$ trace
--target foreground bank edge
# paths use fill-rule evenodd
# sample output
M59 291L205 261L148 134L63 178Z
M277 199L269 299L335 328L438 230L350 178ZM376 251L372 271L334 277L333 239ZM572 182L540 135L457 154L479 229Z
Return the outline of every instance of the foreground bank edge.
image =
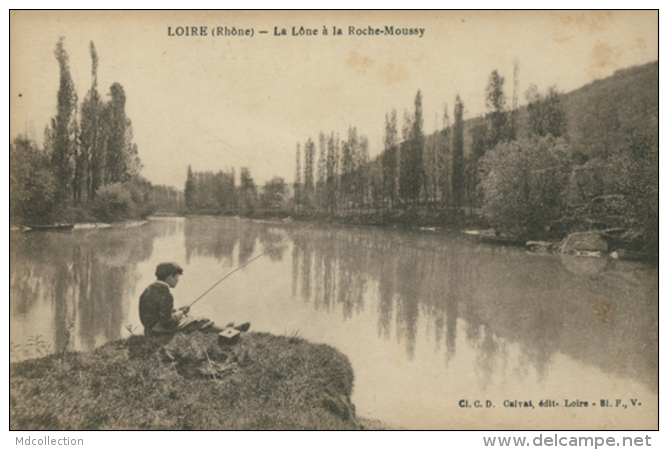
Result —
M255 332L247 333L234 345L220 344L215 333L196 333L156 337L132 336L127 339L111 342L91 352L58 352L42 358L13 363L10 367L10 430L287 430L354 430L384 427L379 422L357 418L350 398L353 387L353 372L349 359L337 350L325 344L313 344L294 336L279 336Z

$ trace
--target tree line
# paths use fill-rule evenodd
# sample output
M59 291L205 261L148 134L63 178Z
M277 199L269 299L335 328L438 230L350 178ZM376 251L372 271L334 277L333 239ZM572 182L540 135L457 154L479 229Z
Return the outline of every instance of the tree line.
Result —
M567 107L567 97L552 86L542 93L532 84L525 92L526 106L517 108L519 63L514 64L512 96L506 94L505 79L496 69L491 72L485 90L486 113L465 121L463 100L457 95L454 102L452 124L446 104L440 130L426 136L424 130L421 92L417 91L412 111L405 110L401 124L394 109L385 115L383 149L377 158L369 159L368 139L352 125L345 140L334 133L319 133L316 143L311 137L302 145L297 143L292 207L299 212L364 217L371 223L403 222L414 226L460 224L491 226L515 235L536 236L567 233L575 229L623 227L637 229L643 242L658 242L658 144L652 96L636 86L632 89L639 99L628 96L621 98L631 105L622 109L628 117L620 118L619 107L608 105L611 88L591 88L582 108ZM611 132L617 137L614 145L607 145L589 136L604 136ZM569 124L568 116L575 117L575 123Z
M10 216L13 222L27 224L51 223L57 221L73 222L101 220L107 222L144 216L150 212L152 201L167 202L173 207L178 204L178 199L165 188L152 193L153 186L139 175L141 167L136 145L133 141L132 124L125 111L126 95L123 86L116 82L110 86L106 102L98 88L98 74L99 58L93 41L89 45L91 60L91 85L83 101L79 101L70 71L69 58L64 46L64 38L60 37L54 52L60 71L56 113L44 130L43 149L26 136L18 136L10 145Z
M194 172L189 164L187 171L187 175L184 192L185 206L188 212L195 214L240 214L251 216L257 213L285 214L287 210L287 204L288 186L282 177L274 177L259 189L247 167L241 167L239 175L239 186L235 182L236 177L234 168L225 171L221 170L217 172L210 171Z
M346 140L341 141L337 134L319 134L319 156L316 163L316 145L310 137L303 146L297 143L294 191L295 204L299 207L329 212L353 209L381 209L390 211L409 207L422 206L459 209L464 206L480 207L482 199L478 190L480 183L480 163L483 156L501 142L515 140L518 132L516 111L508 108L504 91L504 79L496 70L491 73L486 91L487 115L464 123L464 103L458 94L455 99L452 124L447 106L444 108L442 129L433 134L425 136L421 92L417 91L412 112L405 110L402 123L398 122L397 113L394 109L385 116L385 129L382 154L369 162L368 139L351 126ZM526 94L529 100L529 133L533 136L561 136L564 131L564 115L556 89L551 87L546 95L541 95L533 85ZM465 153L465 141L469 141L469 151ZM303 169L300 154L303 147Z
M234 171L188 173L185 191L187 211L247 215L291 215L382 224L399 223L415 226L491 226L501 232L528 237L557 235L593 227L635 229L643 242L658 242L658 147L655 96L646 84L633 85L633 77L651 77L652 67L632 69L565 96L554 85L542 92L533 84L525 91L526 106L518 107L519 64L515 62L511 95L507 94L505 78L496 70L491 72L484 90L486 112L479 117L465 118L465 101L457 94L452 109L445 105L439 130L428 135L424 130L422 91L416 93L411 110L406 109L400 117L395 108L385 114L382 152L370 159L368 137L351 124L343 137L336 132L321 132L295 144L295 176L291 186L278 176L260 188L256 186L248 168L242 168L237 186Z
M518 108L518 83L519 65L516 61L513 73L512 94L506 95L505 78L496 70L490 72L485 90L485 114L465 119L465 101L457 94L451 111L445 104L440 128L432 134L425 134L421 90L416 93L411 110L405 109L401 119L394 108L384 116L383 150L376 158L370 158L368 137L351 124L343 137L333 131L296 143L294 181L289 187L282 178L276 177L260 189L255 185L248 168L241 168L239 184L235 185L235 171L193 173L189 167L185 191L186 206L190 212L307 217L382 224L400 223L413 226L459 226L494 227L497 231L529 238L555 236L592 227L635 229L641 242L658 242L658 144L653 93L641 86L624 86L632 95L613 94L620 79L628 85L631 75L623 74L567 96L552 86L543 92L531 84L524 94L527 104ZM616 108L627 114L622 119Z

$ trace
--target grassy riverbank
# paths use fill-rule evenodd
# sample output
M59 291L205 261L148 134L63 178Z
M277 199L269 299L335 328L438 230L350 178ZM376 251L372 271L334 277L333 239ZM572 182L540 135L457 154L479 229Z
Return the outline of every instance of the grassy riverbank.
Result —
M357 420L350 398L353 387L353 370L346 356L330 346L310 343L300 338L251 332L244 335L238 344L230 346L218 346L216 333L179 334L172 338L149 338L137 336L109 343L89 353L66 352L12 364L10 368L10 430L68 429L83 430L105 429L124 430L219 430L318 429L351 430L368 428L372 422Z

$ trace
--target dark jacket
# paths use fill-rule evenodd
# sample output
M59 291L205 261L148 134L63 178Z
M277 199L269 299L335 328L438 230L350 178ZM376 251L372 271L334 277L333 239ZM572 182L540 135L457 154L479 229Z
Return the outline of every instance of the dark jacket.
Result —
M169 287L165 282L157 281L147 287L141 295L139 302L139 313L141 322L144 327L149 330L159 324L165 329L176 328L179 322L177 318L173 317L173 311L174 300Z

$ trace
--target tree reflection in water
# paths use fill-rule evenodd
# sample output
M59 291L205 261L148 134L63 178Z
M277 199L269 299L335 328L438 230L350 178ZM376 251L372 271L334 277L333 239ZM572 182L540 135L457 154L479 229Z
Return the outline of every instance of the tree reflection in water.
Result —
M258 240L262 246L262 252L269 250L273 247L278 246L267 253L269 259L276 262L281 261L287 245L276 245L285 238L285 231L281 228L249 220L209 217L198 217L185 220L185 232L186 264L192 257L213 258L219 262L224 261L227 267L235 266L234 253L238 246L237 266L247 263L253 256L256 250L256 244Z
M128 312L129 302L127 297L134 292L137 279L136 264L149 258L156 230L148 227L126 229L107 229L88 232L54 233L28 233L11 237L10 254L10 314L12 318L12 339L25 342L30 336L42 335L52 342L55 350L69 349L84 350L93 348L96 344L119 338ZM70 335L72 329L75 333L74 337Z
M223 218L196 218L156 221L140 228L99 230L87 232L18 234L10 237L10 290L11 340L21 343L37 333L48 337L59 350L67 344L81 351L121 337L132 300L136 302L140 263L150 260L155 242L180 248L165 253L163 246L155 254L185 254L185 264L196 263L219 276L220 268L237 266L274 247L256 267L276 263L276 278L291 270L293 299L350 322L365 315L373 332L383 341L397 340L405 350L405 358L415 358L429 343L444 361L444 372L455 362L457 354L473 355L475 374L482 388L518 359L516 378L521 380L531 368L542 380L554 371L555 362L563 355L578 363L642 382L656 393L658 386L658 267L610 259L593 271L577 272L574 260L565 265L559 257L527 255L522 249L488 246L453 236L412 231L328 226L313 227L295 235L291 242L279 243L300 228L295 225ZM259 311L263 301L288 298L274 283L270 299L256 298ZM297 318L289 304L284 304L285 316L275 320L290 321ZM153 268L141 266L145 282ZM75 336L67 336L69 322L74 323ZM290 261L282 261L289 250Z
M407 357L412 358L416 349L416 336L425 330L432 336L439 350L444 343L446 363L453 358L457 350L457 333L464 331L466 344L475 349L478 373L481 385L488 385L495 371L508 365L508 343L520 344L522 368L534 367L540 381L549 372L555 356L560 353L606 371L633 377L656 391L658 382L656 363L658 356L658 291L652 287L657 285L658 269L635 263L614 262L608 265L603 273L578 275L568 270L557 257L528 256L522 249L489 246L471 242L457 237L391 230L339 228L330 227L310 230L294 238L292 284L300 284L299 295L319 309L337 305L345 319L365 309L365 299L376 299L378 337L388 339L393 335L405 345Z

